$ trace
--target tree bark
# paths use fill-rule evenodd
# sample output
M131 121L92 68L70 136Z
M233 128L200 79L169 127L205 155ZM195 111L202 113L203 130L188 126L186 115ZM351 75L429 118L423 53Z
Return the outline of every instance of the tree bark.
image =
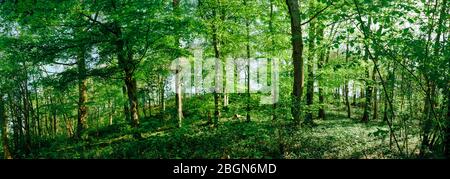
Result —
M349 84L348 80L345 80L344 89L345 101L347 109L347 118L351 118L351 108L349 98ZM347 34L346 52L346 57L345 55L346 63L350 62L349 61L350 56L349 47L349 34Z
M212 25L213 34L212 35L213 45L216 64L215 75L216 76L214 82L215 86L217 86L218 81L216 81L219 69L217 67L219 58L220 60L220 52L218 34L218 30L217 23L215 22L217 18L216 19L217 13L217 9L215 8L213 8L213 16L215 20L214 21ZM214 125L217 125L219 120L220 111L219 110L219 95L217 91L217 89L215 89L213 94L214 100L214 122L213 120Z
M247 63L247 92L246 90L247 96L246 117L246 121L249 122L251 121L251 114L250 116L251 110L251 97L250 88L251 90L250 81L250 57L251 59L250 50L250 23L248 18L245 19L246 29L246 45ZM244 6L247 6L247 2L248 1L244 0Z
M319 82L318 84L318 90L319 102L320 106L319 108L318 117L322 119L325 119L324 98L325 99L324 95L324 91L322 86ZM329 56L328 55L329 48L328 50L328 48L324 50L326 51L321 50L319 53L318 65L318 71L321 71L325 62L325 55ZM319 44L323 44L323 41L325 26L321 24L322 25L319 25L317 33L317 40ZM322 48L324 48L323 45Z
M36 104L35 102L36 106L36 115L37 129L37 133L40 138L41 136L41 129L40 114L39 97L38 91L38 87L37 86L33 89L35 89L35 96Z
M145 91L142 95L142 111L145 119L148 115L147 114L147 101L146 94Z
M378 119L378 89L376 85L375 86L374 84L373 91L373 118L371 119L376 120ZM374 79L375 80L376 80L375 76ZM374 76L376 75L374 74L373 74ZM374 83L376 84L376 82Z
M273 0L270 0L270 14L269 29L271 37L271 44L272 42L271 51L271 52L272 57L275 50L275 32L273 23L274 19L274 4ZM277 88L275 84L277 79L273 77L272 78L271 85L273 86L272 91L273 89L273 98L272 115L272 119L273 121L277 120L277 100L278 93ZM277 59L271 59L272 61L272 75L274 75L273 70L275 70L275 60Z
M312 116L311 106L313 105L314 97L314 80L315 76L314 75L315 53L315 48L316 31L316 20L312 20L309 24L308 33L308 62L307 64L308 68L307 72L308 72L307 88L306 92L306 105L310 108L307 112L305 118L305 124L308 125L312 125L313 123L313 114ZM314 1L309 1L309 13L311 16L314 14L315 6Z
M159 120L163 121L165 117L165 106L166 108L165 101L165 80L163 76L161 75L159 75L159 83L160 81L159 88L160 88L159 92L161 93L159 95L160 99L159 97L160 113L160 117L161 119Z
M450 92L449 88L450 86L450 82L447 85L446 90L447 88L447 111L446 124L447 122L444 135L445 133L444 146L445 144L444 154L448 160L449 158L450 160Z
M175 84L176 92L175 94L177 113L178 127L182 127L183 118L182 91L181 76L180 71L178 68L180 67L177 67L175 77ZM179 0L173 0L173 9L175 16L178 16L179 14ZM180 48L179 39L180 39L178 35L175 34L175 48ZM178 58L178 55L175 57Z
M22 88L22 92L21 96L22 96L23 107L22 114L23 112L24 132L25 137L24 144L24 150L26 155L30 154L31 150L31 140L30 121L30 107L28 101L28 84L27 79L23 81ZM26 68L25 66L25 73L27 73Z
M18 126L21 126L21 123L17 116L18 116L17 114L18 110L16 106L13 102L15 100L12 98L15 98L13 93L11 92L6 95L8 95L7 97L8 101L10 108L9 106L11 116L10 118L12 121L13 135L13 139L14 153L17 153L21 146L21 141L20 139L22 135L22 131L21 133L22 128Z
M348 81L345 81L344 88L345 102L347 110L346 109L347 113L347 118L351 118L351 107L349 99L349 85Z
M110 98L108 101L110 110L109 115L109 125L113 125L113 116L115 112L115 107L112 101L111 100Z
M131 118L129 106L128 100L127 102L126 100L123 104L124 113L125 117L125 121L129 123L131 123ZM125 98L126 98L128 93L127 92L126 86L124 84L122 88L123 96Z
M370 73L368 67L366 69L366 89L364 109L362 120L364 122L368 122L369 120L370 113L371 107L372 89L372 85L369 78L370 78Z
M11 159L13 158L10 151L8 136L8 117L6 116L5 103L3 97L4 97L3 94L0 94L0 119L2 138L2 142L4 157L4 159Z
M178 70L176 70L175 78L176 98L177 113L178 127L182 127L183 115L183 113L182 108L183 110L182 103L182 97L181 82L180 77L181 79L180 71Z
M136 81L134 77L134 71L135 65L133 61L133 54L130 48L126 47L125 39L123 39L121 30L120 26L116 23L117 35L118 39L117 39L115 44L116 46L119 65L122 69L124 73L124 80L127 91L128 98L130 110L131 120L131 125L136 129L139 125L138 101L137 94L137 85Z
M303 48L302 31L301 27L299 5L298 0L285 0L288 7L291 23L291 32L292 36L291 38L293 51L292 55L294 70L294 77L292 97L292 105L291 110L293 118L296 123L299 123L301 115L300 112L300 107L304 84L303 55Z
M86 127L87 113L87 108L86 104L87 100L87 86L86 65L86 61L85 57L86 53L86 49L84 47L80 47L79 53L77 58L78 74L78 87L79 93L78 108L77 129L76 136L77 138L81 138L82 133Z

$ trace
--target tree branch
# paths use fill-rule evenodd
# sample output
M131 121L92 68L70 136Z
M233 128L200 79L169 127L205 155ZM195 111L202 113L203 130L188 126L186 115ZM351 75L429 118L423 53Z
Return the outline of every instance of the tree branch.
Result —
M301 23L302 26L309 23L310 22L316 18L323 12L331 6L334 4L332 3L330 4L321 10L319 11L315 14L308 20L305 22Z
M106 25L102 23L95 19L94 19L88 15L87 15L83 13L79 13L83 16L86 17L91 21L94 23L98 24L104 28L108 31L112 33L113 34L117 35L117 32L112 29Z
M64 63L53 61L55 62L51 62L54 64L67 66L71 66L76 65L76 62L72 63Z

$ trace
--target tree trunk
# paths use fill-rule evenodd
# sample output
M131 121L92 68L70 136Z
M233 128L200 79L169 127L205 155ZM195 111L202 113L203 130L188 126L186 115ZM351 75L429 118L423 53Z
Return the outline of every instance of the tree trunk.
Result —
M10 151L8 136L8 117L6 116L5 103L3 97L4 97L3 94L0 94L0 119L2 138L2 143L3 147L4 159L11 159L13 158Z
M309 108L306 114L305 119L305 124L308 125L312 125L313 123L313 118L311 106L313 105L314 97L314 75L315 53L315 48L316 31L316 20L312 20L309 24L308 33L308 46L309 44L308 53L308 65L307 63L308 68L307 72L308 72L307 88L306 99L306 104ZM315 6L314 1L309 1L309 16L313 16L315 10Z
M292 97L292 105L291 109L294 121L298 123L300 122L300 107L304 84L304 80L303 59L302 54L303 56L303 45L301 24L299 7L298 0L285 0L288 7L291 23L291 29L292 39L291 37L293 51L292 56L294 68L294 77Z
M108 100L110 110L111 110L109 114L109 125L113 125L113 116L115 112L115 108L113 102L112 103L111 99Z
M53 122L53 129L52 127L53 131L53 136L56 136L58 131L57 128L57 111L55 108L53 115L52 124Z
M355 106L356 106L356 102L357 104L356 100L357 96L356 84L357 83L353 82L352 87L353 94L353 98L352 105Z
M12 121L13 135L13 139L14 153L18 153L17 152L20 148L20 141L22 127L18 127L22 124L19 125L19 120L17 116L17 112L18 110L13 102L14 95L12 93L8 93L7 96L8 101L10 108L9 106Z
M28 83L25 79L22 85L22 95L23 109L24 127L25 140L24 141L24 150L26 155L30 154L31 150L31 140L30 121L30 115L29 117L30 111L30 107L28 101ZM27 73L26 70L25 68L25 73Z
M251 110L251 97L250 88L251 90L250 81L250 57L251 59L250 50L250 23L248 18L245 19L246 29L246 41L247 67L247 89L246 93L247 93L246 116L246 121L249 122L251 121L251 114L250 116ZM244 7L247 6L246 2L248 1L244 0Z
M138 100L137 95L137 85L136 81L134 77L134 70L135 65L133 61L133 54L131 49L125 51L125 44L126 44L124 39L122 39L122 35L120 27L117 23L116 25L117 31L117 36L118 38L116 42L116 46L119 65L122 69L124 73L124 81L127 91L129 105L131 118L131 125L136 129L139 125Z
M318 92L320 108L319 106L318 118L325 119L324 99L324 91L322 85L318 83L319 88ZM321 71L325 62L325 55L329 56L328 55L328 53L329 49L327 48L324 52L323 50L319 52L318 67L317 71ZM325 27L324 25L320 24L318 28L317 35L317 42L322 44L323 42L324 33Z
M423 114L424 112L423 118L424 116L422 127L422 137L420 154L419 154L422 158L425 154L427 149L429 149L430 145L430 134L432 126L431 113L432 107L433 105L431 95L431 85L432 85L430 81L425 76L426 80L427 87L426 94L424 100L424 109Z
M446 90L447 88L447 116L446 120L447 124L446 123L445 134L444 144L445 146L444 153L447 159L450 159L450 92L449 88L450 86L450 81L447 85Z
M182 127L183 116L182 105L182 96L181 85L181 81L180 77L181 75L179 70L176 70L175 78L176 98L177 113L178 127Z
M160 98L159 97L160 111L160 115L161 121L163 121L165 116L165 81L163 76L161 75L159 75L160 84L159 85L160 91L159 89L160 93L159 96Z
M271 55L272 57L275 50L275 32L273 24L274 18L274 4L273 0L270 0L270 14L269 29L271 37L271 44L272 42L271 51ZM273 93L274 94L273 97L272 115L272 119L274 122L277 118L277 100L278 93L276 85L275 86L276 81L278 81L275 76L272 76L272 80L271 82ZM275 64L278 63L274 61L277 59L271 59L272 61L272 75L274 75L273 70L275 70Z
M345 80L344 88L345 102L347 109L347 118L351 118L351 108L349 98L349 84L348 80ZM347 34L346 52L346 54L345 58L347 64L349 61L350 54L349 51L349 34Z
M78 108L77 129L76 136L77 138L81 138L82 133L86 127L87 113L87 108L86 104L87 100L87 86L86 65L86 61L85 57L86 53L86 49L83 47L81 47L79 52L77 61L78 71L78 81L79 93Z
M138 108L137 89L137 83L132 74L127 74L129 75L126 75L125 81L127 88L128 95L130 106L130 113L132 122L132 126L136 128L139 126L139 117Z
M147 104L146 93L143 93L142 96L142 111L145 119L147 116Z
M175 84L176 92L175 94L177 113L178 127L182 127L183 117L182 92L180 71L179 70L177 66L175 77ZM179 14L179 0L173 0L173 11L175 16L178 16ZM180 48L180 44L179 43L180 37L177 35L175 35L175 48ZM174 58L178 58L178 54L177 56Z
M383 103L384 107L383 112L383 121L386 122L388 121L388 101L387 96L388 98L389 94L385 94L386 92L387 91L383 91L384 95L383 96ZM388 74L387 80L384 85L387 89L390 85L389 86L391 79L392 75L390 74L393 73L389 71L390 67L389 67L390 65L389 64L387 68Z
M217 23L215 22L217 18L216 19L217 14L217 10L215 7L213 10L213 16L215 20L214 21L212 25L213 34L212 35L213 45L215 57L216 64L215 75L216 76L214 82L215 86L218 86L217 76L219 72L220 69L216 68L218 67L218 61L220 58L220 51L219 47L218 30ZM217 89L215 89L213 94L214 98L214 125L217 125L219 120L220 111L219 110L219 95Z
M55 104L53 100L53 98L50 94L50 103L52 107L52 118L50 122L51 130L52 128L52 133L53 137L56 136L57 130L57 110L55 106Z
M376 120L378 119L378 90L377 86L374 86L373 101L373 118L371 119ZM374 75L375 77L375 74Z
M130 123L131 123L131 117L130 112L129 105L128 101L125 101L123 104L124 113L125 117L125 122ZM125 99L127 95L128 94L127 91L126 87L124 84L122 88L123 96Z
M372 87L369 77L370 79L370 73L368 68L366 68L366 93L365 98L364 111L362 119L363 122L368 122L369 120L369 119L371 104Z
M40 113L39 98L38 90L37 86L33 89L35 89L35 96L36 104L35 102L36 106L36 115L37 129L37 133L40 138L41 136L41 130L40 117Z
M345 102L347 110L346 109L347 113L347 118L351 118L351 107L349 99L349 86L348 81L346 81L344 87Z

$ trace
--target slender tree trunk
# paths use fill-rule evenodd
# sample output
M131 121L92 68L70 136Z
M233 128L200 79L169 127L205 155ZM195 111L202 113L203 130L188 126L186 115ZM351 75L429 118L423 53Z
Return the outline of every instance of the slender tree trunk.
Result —
M127 74L125 80L127 88L127 89L130 105L130 111L132 123L133 127L137 128L139 125L139 117L138 108L137 89L137 84L136 79L134 79L130 73L128 76Z
M180 71L177 66L175 77L175 85L176 91L175 95L177 112L178 127L182 127L183 117L182 97L181 80ZM178 16L180 12L179 11L179 0L173 0L172 2L173 8L173 12L175 16ZM179 40L180 40L179 36L177 35L175 35L175 46L177 49L180 48ZM178 58L178 54L177 56L174 58Z
M384 95L383 96L383 102L384 106L383 115L383 121L386 122L388 121L388 99L387 99L390 94L384 94L388 91L383 91ZM385 81L384 86L387 88L389 88L393 77L392 73L393 73L390 69L390 64L388 64L387 71L388 71L386 83Z
M83 131L86 127L87 113L87 108L86 104L87 100L87 87L86 66L86 61L85 57L86 53L86 49L82 46L79 51L77 62L78 70L78 88L79 91L78 109L77 128L76 137L81 139L81 135Z
M19 127L19 120L17 117L17 109L14 103L13 102L14 95L12 93L8 93L7 100L8 98L9 107L12 121L13 135L13 139L14 153L16 154L20 147L20 140L21 132L19 132L21 129L21 127Z
M450 159L450 91L449 89L450 85L450 81L447 85L446 90L447 88L447 113L446 122L447 122L445 130L445 138L444 142L445 146L444 153L447 159Z
M152 102L154 97L153 96L153 92L150 92L148 98L149 96L148 103L148 116L151 117L152 117L152 110L153 106L152 108L153 103Z
M165 102L165 80L163 76L161 75L159 75L160 81L160 85L159 83L160 91L159 89L160 93L159 95L160 113L161 121L163 121L165 116L165 105L166 107Z
M347 108L346 112L347 110L347 118L351 118L351 107L349 99L349 84L347 80L344 86L345 100L346 108Z
M117 50L117 54L119 65L122 69L124 73L124 81L127 91L129 105L131 118L131 125L135 128L139 127L138 99L137 96L137 83L134 77L135 63L133 60L133 54L132 49L127 47L127 44L123 38L121 28L119 24L115 22L115 28L117 32L117 39L115 43L115 46Z
M378 118L378 87L376 86L374 86L373 101L373 120L377 120ZM375 77L375 74L374 75Z
M218 37L218 30L217 23L215 22L217 18L216 19L217 14L217 10L215 7L213 10L214 23L213 21L212 28L213 32L212 36L214 52L215 56L216 66L215 72L216 76L214 82L215 86L219 86L218 85L217 77L220 69L216 68L218 67L218 62L220 58L219 40ZM214 98L214 125L217 125L219 120L220 113L219 108L219 95L217 91L217 89L215 89L213 94Z
M52 121L49 121L50 127L52 134L53 137L56 136L57 129L56 128L57 114L57 110L55 106L55 104L53 100L53 96L50 94L49 98L50 102L49 100L51 107L52 105L51 112L51 118L50 120Z
M315 76L314 75L315 53L316 48L315 46L316 41L315 43L316 35L316 20L312 20L309 24L308 33L308 46L309 44L308 53L308 65L307 63L308 68L307 72L308 72L307 88L306 99L306 105L310 108L307 112L305 118L305 124L308 125L312 125L313 123L313 117L311 109L312 104L313 106L314 96L314 80ZM314 1L309 1L309 15L312 16L315 12L315 6Z
M425 76L427 87L426 94L424 100L424 116L422 130L422 137L421 146L420 155L422 158L425 154L427 149L429 149L430 145L430 133L432 126L431 115L432 105L433 107L431 96L431 82Z
M113 103L111 99L108 100L110 110L109 115L109 125L113 125L113 116L115 112L115 108Z
M323 85L319 83L319 79L318 82L318 89L319 103L320 105L318 113L318 117L322 119L325 119L324 98L325 100ZM318 65L318 69L316 70L321 71L323 67L323 66L326 62L325 61L325 55L329 56L328 52L329 50L327 47L325 50L321 50L319 53L319 57L317 67ZM318 26L317 35L317 42L319 45L323 44L323 40L325 27L322 23ZM322 48L324 48L323 45Z
M291 23L292 45L293 51L292 56L294 68L294 77L292 97L292 107L291 109L294 121L298 123L300 122L300 116L301 118L300 109L301 99L303 91L304 83L303 56L302 58L303 52L303 45L301 24L299 6L298 0L285 0L288 7Z
M37 86L33 89L35 89L35 93L36 107L36 115L37 129L37 133L40 138L41 136L41 130L40 117L40 113L39 98L38 90Z
M182 94L181 85L181 81L180 77L181 75L179 70L176 70L175 79L176 97L177 114L178 126L178 127L182 127L183 115L183 113L182 108L183 110L182 103Z
M58 131L57 126L57 112L58 112L56 108L54 109L53 110L53 118L52 120L53 126L52 130L53 128L53 136L56 136ZM54 104L53 102L50 103Z
M362 119L363 122L368 122L369 120L370 113L371 103L372 88L371 83L369 79L370 75L369 75L370 73L368 68L366 68L366 91L365 98L364 111Z
M2 138L2 143L3 147L4 159L11 159L13 158L11 153L10 150L8 136L8 118L6 115L5 103L3 97L4 97L3 94L0 94L0 119Z
M354 81L352 85L353 96L352 105L355 106L356 106L357 100L356 102L357 94L356 84Z
M22 93L23 111L24 131L25 136L24 145L25 148L24 149L26 155L30 154L31 150L31 140L30 121L30 115L29 117L30 111L30 107L28 101L28 83L25 79L22 85ZM25 66L25 73L27 73L26 68Z
M275 51L275 32L273 23L274 19L274 4L273 0L270 0L270 14L269 29L271 37L271 44L272 42L271 51L271 56L275 56L273 54ZM275 76L272 76L271 84L273 88L272 87L273 93L273 98L272 115L272 119L274 122L277 118L277 101L278 93L276 84L278 79L277 80ZM274 75L273 71L276 70L275 64L278 63L274 61L277 59L271 59L272 61L272 75Z
M250 24L249 19L246 18L245 20L246 26L246 41L247 67L247 89L246 94L247 92L247 100L246 113L247 111L246 117L246 121L249 122L251 121L251 114L250 116L251 110L251 97L250 88L251 90L250 81L250 60L251 56L250 49ZM247 2L248 1L244 0L244 7L247 6Z
M347 118L351 118L351 106L349 100L349 84L348 80L345 80L344 89L345 101L347 109ZM346 52L346 57L345 55L346 63L350 62L349 61L350 54L349 51L349 34L347 34Z
M146 93L143 93L142 96L142 111L144 115L144 118L147 118L148 114L147 116L147 105L148 105L146 97Z
M125 117L125 121L129 123L131 123L131 117L130 112L129 105L128 101L125 101L123 104L124 113ZM125 99L128 93L127 92L127 90L125 84L122 88L123 96Z

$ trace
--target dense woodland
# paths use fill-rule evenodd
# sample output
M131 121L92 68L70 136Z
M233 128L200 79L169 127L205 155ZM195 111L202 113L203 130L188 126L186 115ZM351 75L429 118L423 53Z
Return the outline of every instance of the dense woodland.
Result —
M120 0L0 0L0 85L1 159L18 159L143 158L157 159L248 158L288 159L309 158L449 158L450 108L449 2L445 0ZM185 56L192 63L205 63L203 59L216 58L223 63L232 58L247 59L247 64L241 65L244 82L242 93L232 93L225 91L184 93L178 70L171 68L172 60ZM280 83L272 104L261 104L260 100L268 93L251 91L250 75L261 75L250 70L250 59L278 61L279 77L267 73L268 84Z

